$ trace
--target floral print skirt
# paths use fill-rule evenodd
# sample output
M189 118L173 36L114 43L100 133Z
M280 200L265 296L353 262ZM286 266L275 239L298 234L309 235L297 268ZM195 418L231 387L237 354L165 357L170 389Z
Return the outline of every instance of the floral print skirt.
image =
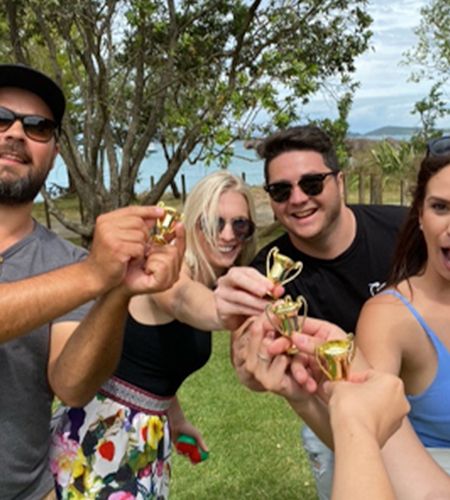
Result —
M170 437L166 412L173 398L160 398L116 378L112 378L106 382L92 401L82 408L60 408L58 417L53 419L54 425L50 455L50 466L55 478L57 491L59 498L70 500L86 499L105 500L141 500L148 499L163 500L168 498L170 473Z

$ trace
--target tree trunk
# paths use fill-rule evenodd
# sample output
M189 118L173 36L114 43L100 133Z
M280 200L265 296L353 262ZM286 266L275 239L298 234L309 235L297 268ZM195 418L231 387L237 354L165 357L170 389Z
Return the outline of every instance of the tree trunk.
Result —
M370 204L382 204L382 179L380 175L376 174L371 174L370 181Z
M181 197L181 195L177 185L175 179L172 179L170 183L171 188L173 195L175 199L180 199Z

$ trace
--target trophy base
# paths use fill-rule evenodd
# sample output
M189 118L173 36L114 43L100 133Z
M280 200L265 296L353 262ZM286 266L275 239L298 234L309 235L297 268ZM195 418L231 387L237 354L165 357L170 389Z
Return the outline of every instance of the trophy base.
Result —
M299 353L298 347L292 346L285 351L287 355L295 355Z

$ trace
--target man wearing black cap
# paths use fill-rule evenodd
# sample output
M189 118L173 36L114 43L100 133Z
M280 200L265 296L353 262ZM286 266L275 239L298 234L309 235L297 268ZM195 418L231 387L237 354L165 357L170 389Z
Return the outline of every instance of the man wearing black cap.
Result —
M87 257L84 251L59 238L32 218L33 201L44 182L58 153L58 139L65 108L65 99L60 87L45 75L25 65L0 65L0 395L0 498L11 499L40 499L53 494L53 481L48 464L49 432L51 405L54 394L71 406L81 406L91 399L97 389L115 368L121 349L123 324L129 299L134 294L159 291L169 288L177 279L184 248L184 233L181 227L177 228L176 244L152 249L148 256L146 248L148 231L156 218L163 215L163 210L155 207L128 207L100 216L97 221L91 252ZM87 303L96 299L94 305Z

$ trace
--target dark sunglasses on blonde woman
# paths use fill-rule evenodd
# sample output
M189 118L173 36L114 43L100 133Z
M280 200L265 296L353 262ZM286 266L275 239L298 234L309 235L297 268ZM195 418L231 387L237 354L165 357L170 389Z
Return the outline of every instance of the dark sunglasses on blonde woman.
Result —
M18 114L4 107L0 107L0 132L6 132L17 120L21 122L25 135L31 140L44 143L49 142L56 132L57 126L53 120L37 115Z
M254 223L250 219L243 217L234 218L226 221L223 217L218 217L215 221L217 232L219 234L223 231L227 223L230 223L234 235L236 239L240 241L244 241L250 238L253 234L256 228ZM200 220L200 227L203 231L206 224L202 217Z
M297 185L307 196L316 196L323 192L325 178L329 176L334 176L338 174L337 170L332 172L312 174L305 174L298 180ZM275 182L264 186L265 191L266 191L274 202L281 203L287 201L290 197L294 186L290 182L284 181L279 182Z

